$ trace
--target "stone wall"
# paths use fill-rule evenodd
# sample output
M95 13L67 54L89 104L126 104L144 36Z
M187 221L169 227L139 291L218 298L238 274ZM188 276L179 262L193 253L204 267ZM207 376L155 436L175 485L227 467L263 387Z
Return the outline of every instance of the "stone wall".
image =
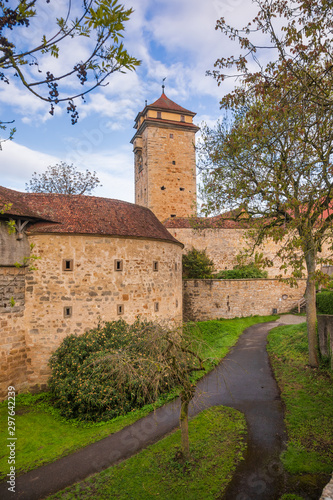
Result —
M329 358L330 360L331 369L333 370L333 315L329 315L317 314L318 329L319 347L321 355Z
M109 321L123 319L130 323L134 322L137 316L158 322L181 323L182 315L181 246L173 243L154 240L107 237L87 235L52 235L42 234L30 236L30 240L35 244L34 252L41 257L37 265L38 269L27 276L25 313L26 341L30 354L27 360L29 387L46 383L49 374L48 361L50 355L67 335L72 334L78 335L89 329L97 326L98 321Z
M184 253L193 248L200 250L206 250L207 255L213 260L216 271L227 269L232 269L237 262L236 257L241 251L247 248L246 233L246 229L203 229L181 228L168 228L168 231L176 238L185 245L184 249ZM271 241L266 244L264 248L261 248L255 251L263 252L264 256L274 260L274 266L267 269L269 277L274 277L280 274L279 266L280 262L276 257L277 246Z
M302 298L305 292L305 280L298 280L298 288L291 288L290 286L275 279L251 279L247 280L187 280L183 282L183 307L184 321L202 321L220 318L225 318L244 317L252 315L269 315L273 313L273 309L276 309L277 314L288 312L297 305L298 300Z
M227 269L232 269L237 262L236 256L248 246L245 229L231 229L227 228L221 229L203 229L181 228L168 228L168 230L176 239L184 244L184 248L183 252L185 253L193 247L199 250L206 250L207 255L213 260L216 271ZM273 261L273 267L266 268L269 278L273 278L281 274L280 266L282 261L275 256L280 246L276 244L271 240L265 240L265 244L256 250L256 252L262 252L264 257ZM327 243L323 245L323 252L318 256L323 257L331 255Z
M15 233L10 234L8 230L8 226L6 226L6 222L2 221L0 224L0 267L3 266L9 267L15 265L15 263L23 264L25 259L30 255L30 248L28 240L25 235L18 239L18 235Z
M6 396L8 385L14 386L17 391L21 391L27 387L27 368L26 364L27 354L25 339L24 310L25 294L25 269L18 269L14 267L0 267L0 372L0 400ZM13 306L11 303L11 298L16 302Z
M14 267L16 263L23 264L25 259L30 255L30 248L28 240L26 236L18 237L16 233L9 234L5 221L0 224L0 400L6 396L8 385L14 386L17 391L21 391L27 387L27 352L25 338L26 333L24 320L25 300L25 285L26 267Z
M25 311L24 310L25 300L25 280L26 270L25 268L7 267L0 267L0 319L11 312L11 314Z

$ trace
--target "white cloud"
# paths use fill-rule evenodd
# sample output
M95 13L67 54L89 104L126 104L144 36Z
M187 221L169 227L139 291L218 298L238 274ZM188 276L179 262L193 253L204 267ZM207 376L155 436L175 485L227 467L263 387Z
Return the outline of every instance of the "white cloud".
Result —
M212 126L220 114L219 102L223 95L234 87L235 82L232 78L219 87L213 78L205 76L206 71L212 69L216 58L239 53L239 47L220 32L215 30L216 20L223 15L231 25L241 27L251 20L257 8L250 0L142 0L122 0L127 9L134 4L134 13L125 25L124 44L130 54L142 60L142 65L135 72L115 73L110 77L108 85L97 89L87 96L87 103L79 107L80 120L77 126L69 127L70 119L64 106L55 107L56 118L49 116L49 105L34 97L15 80L15 84L6 85L0 81L0 119L15 118L19 126L19 140L28 147L12 142L4 144L4 149L0 154L0 184L22 190L34 171L42 171L49 165L59 162L59 158L83 169L96 170L104 186L96 191L97 195L113 197L133 202L133 155L129 140L134 133L133 128L135 116L143 109L146 98L150 104L160 96L162 79L166 77L166 95L181 105L198 113L194 120L199 125L203 121ZM22 43L36 44L40 42L43 32L53 21L49 21L48 10L50 6L53 20L59 9L68 4L68 0L59 0L43 6L40 17L36 18L32 28L17 30L27 35L28 39L22 39ZM70 66L87 53L89 41L80 37L73 40L73 44L66 54L67 62ZM55 73L63 69L61 60L54 60L48 56L44 70L49 66ZM67 89L71 89L79 82L75 75L67 83ZM38 151L40 143L40 150L50 147L54 155L45 154ZM80 3L72 2L76 9ZM44 133L38 135L37 127ZM35 150L28 148L33 143Z
M35 171L39 173L45 170L47 166L59 162L59 158L34 150L11 141L8 141L2 144L2 151L0 151L0 184L6 187L23 191L25 190L25 183L28 182Z
M132 146L127 145L114 152L107 150L101 150L95 148L83 155L76 154L74 149L64 161L75 164L79 169L84 170L96 171L99 178L103 186L98 188L94 193L96 196L100 196L134 202L134 172Z
M94 193L97 196L113 198L134 202L133 159L132 148L129 146L113 154L109 151L103 151L87 154L76 161L75 164L80 170L96 171L99 178L103 186L96 189ZM25 184L29 182L34 172L40 173L46 170L47 166L59 163L60 159L51 155L44 154L13 142L7 142L3 144L3 149L0 153L0 185L13 189L21 191L25 191ZM72 163L71 158L69 157L63 160Z

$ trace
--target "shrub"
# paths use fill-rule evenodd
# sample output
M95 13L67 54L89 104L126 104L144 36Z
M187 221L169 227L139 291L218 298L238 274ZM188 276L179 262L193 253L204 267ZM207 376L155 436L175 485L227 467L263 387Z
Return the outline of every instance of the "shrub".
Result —
M212 260L208 257L205 250L200 251L194 248L191 250L186 253L188 254L184 254L182 259L183 269L183 278L188 279L208 279L212 277L212 273L214 269L214 264Z
M316 296L316 301L317 309L318 313L325 314L329 314L333 315L333 292L331 291L325 291L318 293Z
M217 273L215 277L218 279L239 279L262 278L267 278L268 273L257 267L253 264L241 266L236 266L231 270L224 270Z
M121 320L119 321L106 323L104 327L91 330L79 336L71 335L65 338L50 360L52 371L49 386L55 400L55 404L64 416L93 421L107 420L126 413L153 401L160 395L167 392L180 383L179 367L185 366L185 374L195 363L195 359L189 355L189 351L175 348L175 340L183 339L181 335L167 330L156 324L137 320L132 326ZM177 364L177 370L172 369L170 358Z

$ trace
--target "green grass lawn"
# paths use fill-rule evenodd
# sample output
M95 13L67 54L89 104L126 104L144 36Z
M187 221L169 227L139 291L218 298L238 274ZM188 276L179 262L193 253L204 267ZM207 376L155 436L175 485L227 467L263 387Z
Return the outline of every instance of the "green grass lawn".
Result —
M16 467L19 474L55 460L121 429L149 413L153 408L152 404L122 417L106 422L91 425L64 420L50 405L45 397L27 395L17 396L16 407L16 434L17 438L16 457ZM256 323L274 320L278 317L257 317L242 318L230 320L220 320L197 323L196 333L203 342L202 356L211 360L206 363L207 371L211 370L218 361L223 358L230 348L236 343L238 338L244 329ZM6 448L7 440L7 409L4 402L0 407L0 479L5 477L8 471ZM159 401L156 406L162 405L165 399ZM173 393L169 398L175 397Z
M183 499L200 500L213 500L221 494L230 480L237 464L242 458L245 449L244 436L246 432L246 424L244 416L236 410L218 406L204 411L190 421L189 430L191 453L191 459L184 464L178 459L180 447L180 431L177 431L129 459L66 489L50 497L54 499L125 499L146 500L159 498L165 500Z
M331 474L333 468L333 374L324 363L319 369L312 369L308 367L308 348L306 328L306 323L299 325L281 326L271 331L268 337L268 349L276 378L281 390L281 396L285 406L285 419L288 435L288 443L286 452L282 455L282 462L287 471L294 475L306 477L313 481L315 475Z

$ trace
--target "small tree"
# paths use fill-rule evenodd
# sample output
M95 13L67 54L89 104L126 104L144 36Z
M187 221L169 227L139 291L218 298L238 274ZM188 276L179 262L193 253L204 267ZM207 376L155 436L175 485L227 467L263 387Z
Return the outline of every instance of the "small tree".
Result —
M208 257L205 250L198 250L193 248L182 256L183 278L188 279L207 279L211 278L214 270L214 264L212 260Z
M88 169L84 172L78 170L73 164L69 165L64 162L62 162L53 166L48 166L46 171L40 174L34 173L31 180L26 185L26 191L30 192L49 193L76 195L90 194L100 182L95 172L91 173Z

